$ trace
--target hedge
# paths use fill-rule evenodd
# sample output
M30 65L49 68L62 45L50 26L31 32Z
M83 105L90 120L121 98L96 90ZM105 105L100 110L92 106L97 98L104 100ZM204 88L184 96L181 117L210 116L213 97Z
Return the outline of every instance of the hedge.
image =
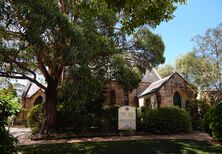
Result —
M189 114L184 110L179 108L173 107L166 107L164 108L160 108L152 110L146 109L141 115L141 122L139 123L140 127L140 129L146 132L158 134L167 134L183 132L187 133L191 132L192 126L191 118Z
M205 116L204 118L204 122L203 125L206 132L211 135L216 139L220 141L222 141L222 102L218 104L211 108Z

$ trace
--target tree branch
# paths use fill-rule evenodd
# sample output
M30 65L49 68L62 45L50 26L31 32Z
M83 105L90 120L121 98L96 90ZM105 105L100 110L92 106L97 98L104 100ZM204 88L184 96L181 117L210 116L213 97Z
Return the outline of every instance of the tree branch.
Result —
M36 79L36 73L33 71L27 68L20 63L15 60L16 59L11 59L11 61L15 63L18 67L32 74L34 79Z
M45 66L43 62L40 54L36 53L37 62L39 67L39 69L42 73L45 78L45 79L49 77L50 77L50 75Z
M41 88L45 90L46 90L46 87L35 79L34 79L23 74L18 72L11 72L16 75L13 75L10 73L0 71L0 75L1 77L5 77L17 79L22 79L29 80L29 81L34 83ZM21 76L16 76L19 75Z

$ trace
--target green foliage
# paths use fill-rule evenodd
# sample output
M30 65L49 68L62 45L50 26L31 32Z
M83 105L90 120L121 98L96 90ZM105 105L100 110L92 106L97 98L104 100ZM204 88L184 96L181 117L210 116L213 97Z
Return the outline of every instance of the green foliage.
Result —
M141 79L141 75L139 73L136 69L131 67L126 63L124 58L119 56L115 56L114 58L113 56L113 61L112 65L113 69L113 78L118 81L123 88L128 91L131 91L137 87Z
M117 130L118 112L118 107L114 106L102 106L102 102L98 100L97 101L84 104L80 104L79 106L76 106L71 103L72 104L66 104L69 102L61 102L58 106L58 126L57 124L58 129L63 130L72 130L72 131L81 133L88 132L112 132Z
M200 100L193 100L195 101L187 102L186 107L187 112L189 113L192 119L192 123L193 129L202 130L203 130L202 125L205 114L207 113L210 108L209 104L206 103L206 101Z
M117 131L118 123L118 107L116 106L104 106L103 108L102 115L99 117L101 118L99 123L99 127L101 130L101 132L115 132Z
M41 127L43 118L43 112L42 112L43 110L42 109L43 105L41 104L36 104L38 105L33 106L31 110L28 112L27 119L28 126L31 128L33 134L35 134L39 132L40 132Z
M213 67L208 59L199 57L197 53L198 52L192 51L176 59L175 65L176 69L184 78L185 79L191 83L196 87L203 89L210 86L212 82L210 78L206 78L206 76L202 74L204 74L207 72L211 72Z
M222 75L221 77L222 71L222 43L221 45L222 37L222 23L219 23L217 27L208 29L204 34L205 35L198 35L193 38L193 42L194 41L196 46L195 46L194 50L196 51L199 58L207 60L206 61L206 62L201 71L203 80L207 83L205 87L216 90L222 95Z
M44 1L40 0L30 1L20 1L15 3L5 0L0 2L0 11L2 22L0 29L0 36L3 38L0 43L1 53L0 63L3 73L0 74L1 76L22 78L32 80L36 83L41 84L36 80L27 76L31 74L35 76L34 70L38 68L45 78L49 76L53 77L62 75L60 70L65 66L70 66L74 69L94 67L94 71L98 74L106 72L110 63L111 57L115 54L125 54L131 50L132 40L135 40L132 54L137 57L140 52L144 57L143 62L146 62L146 68L163 62L163 44L159 36L154 35L146 29L140 30L140 27L146 27L150 26L154 27L163 21L167 21L173 18L173 13L176 8L176 4L182 4L186 0L176 0L160 2L156 1L149 2L144 1L116 2L96 0L92 1L65 1L61 4L54 0ZM22 59L22 64L9 58L10 56L16 59ZM46 65L52 71L48 71L42 66ZM6 44L10 42L14 45ZM142 51L147 51L145 55ZM61 73L59 75L53 72ZM40 63L45 65L37 65ZM9 65L2 65L6 63Z
M17 150L17 145L19 142L18 140L9 133L9 131L3 128L0 128L0 150L1 154L9 154L16 153L18 149Z
M215 108L215 106L213 106L205 115L203 119L203 123L202 124L204 131L210 135L211 136L212 136L212 132L210 128L211 118L211 116L213 112L213 108Z
M209 89L217 90L221 95L222 83L221 84L222 79L221 74L222 70L221 65L222 67L222 47L221 43L222 39L222 24L219 24L217 27L213 28L207 30L204 35L197 35L197 36L193 38L194 44L195 42L194 51L188 53L184 55L176 60L176 69L185 79L191 83L195 84L194 85L202 90Z
M179 3L179 4L187 2L184 0L178 0L168 1L170 0L164 1L148 1L150 2L137 0L132 1L128 1L124 0L125 1L110 0L106 0L107 5L111 8L118 11L124 11L124 17L120 16L120 20L119 22L124 26L121 28L128 30L132 30L140 25L149 24L150 26L154 26L158 25L163 21L167 21L173 18L173 13L177 7L173 4Z
M222 113L222 103L220 103L211 108L205 116L204 119L204 125L205 131L211 135L216 139L220 141L222 141L222 131L221 133L222 127L222 117L221 119Z
M191 117L190 116L185 110L178 108L172 107L174 108L160 108L152 110L145 110L142 114L141 118L142 122L142 130L146 132L160 134L169 134L173 133L184 132L188 133L191 131L192 127Z
M163 65L159 67L158 67L157 71L162 78L166 77L174 73L175 68L173 68L175 67L170 64L165 64Z
M146 28L141 28L143 29L140 29L134 34L133 39L134 44L131 50L133 50L132 53L133 56L135 60L134 60L137 68L143 72L147 71L145 70L144 69L155 67L159 65L160 64L164 63L165 59L163 56L164 50L165 50L165 46L160 36L156 34L153 34L150 30Z
M9 121L8 120L9 117L13 115L14 115L20 111L21 107L21 106L18 102L18 100L16 96L15 97L14 93L6 89L0 89L0 126L2 127L7 125Z
M7 89L0 89L0 149L1 153L12 153L17 151L17 148L18 140L11 135L9 134L8 130L5 129L5 126L9 124L9 117L14 115L20 111L20 103L19 105L18 100L15 96L13 92Z

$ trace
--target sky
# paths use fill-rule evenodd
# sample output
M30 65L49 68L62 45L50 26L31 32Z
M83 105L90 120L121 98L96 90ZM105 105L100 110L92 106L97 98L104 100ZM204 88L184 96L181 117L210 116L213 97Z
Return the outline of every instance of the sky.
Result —
M167 22L163 22L153 30L153 32L159 34L162 38L164 42L165 46L165 53L164 55L166 59L165 63L173 64L176 58L192 50L194 43L190 40L195 36L199 34L203 35L207 29L211 28L215 28L219 23L222 23L222 0L188 0L187 5L180 5L174 13L175 17L171 20Z

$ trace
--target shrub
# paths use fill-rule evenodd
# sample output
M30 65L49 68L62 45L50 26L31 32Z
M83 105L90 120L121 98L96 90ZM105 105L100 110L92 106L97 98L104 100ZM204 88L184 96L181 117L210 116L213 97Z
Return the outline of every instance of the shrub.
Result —
M16 153L17 149L18 140L11 135L10 135L8 130L5 129L5 126L9 124L9 117L13 116L14 115L20 111L20 104L16 101L18 101L14 94L11 92L7 90L4 90L0 89L0 152L3 153Z
M88 131L92 123L92 119L90 115L85 113L83 113L76 111L67 112L65 111L58 111L57 121L57 128L61 130L72 130L76 132L84 132Z
M187 133L191 131L192 124L190 115L184 110L183 109L172 107L174 108L160 108L152 110L147 110L143 112L141 117L142 117L143 122L142 127L143 130L150 133L165 134L182 132L186 132Z
M33 134L39 133L40 131L43 118L43 113L42 109L43 105L42 104L38 104L34 106L33 106L31 110L28 112L27 121L29 127L30 127Z
M80 133L89 132L110 132L115 131L117 130L118 118L118 107L114 106L97 107L95 108L90 105L88 105L79 110L77 109L67 110L67 108L60 108L58 111L58 128L62 130L68 130L66 129L72 130L76 132L82 132Z
M222 115L222 102L218 104L212 108L211 109L205 116L204 119L204 127L206 132L211 135L216 139L220 141L222 141L222 117L221 119Z
M101 117L100 120L98 128L99 127L101 131L102 132L113 132L117 131L118 121L118 107L116 106L105 106L103 109L102 115L99 117Z
M199 100L193 100L195 101L187 102L186 107L186 109L190 115L192 119L192 123L193 129L199 130L203 130L203 129L202 125L204 116L210 108L209 103L208 105L205 101Z
M19 143L17 139L10 134L9 135L9 131L3 128L0 128L0 152L3 154L7 154L16 153L17 151L17 144Z
M211 116L211 115L213 111L213 106L205 115L203 119L203 123L202 124L203 130L211 136L212 136L212 133L210 128Z

